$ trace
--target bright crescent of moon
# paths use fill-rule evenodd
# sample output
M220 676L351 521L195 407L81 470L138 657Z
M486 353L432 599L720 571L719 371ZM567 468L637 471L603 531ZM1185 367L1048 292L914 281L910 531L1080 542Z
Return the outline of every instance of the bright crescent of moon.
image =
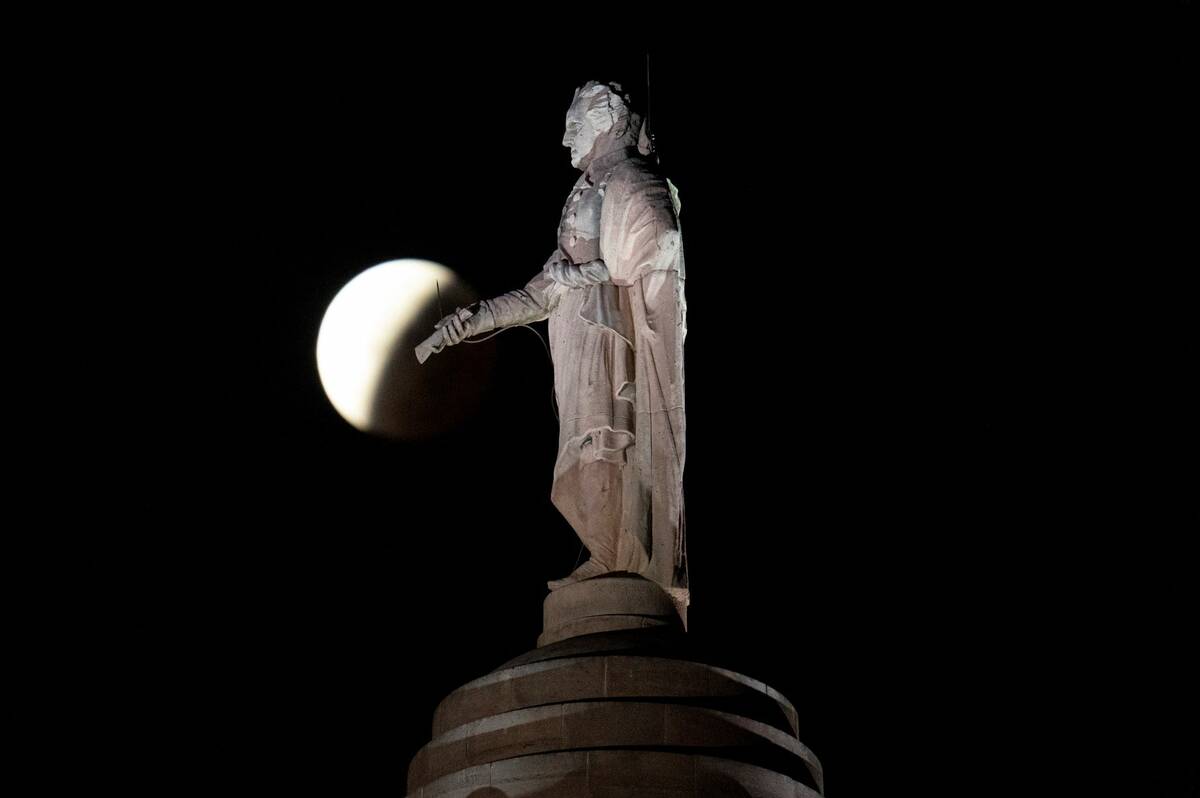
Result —
M458 277L449 268L429 260L402 259L381 263L360 273L342 288L328 307L320 325L316 350L318 371L325 393L339 414L358 429L368 431L371 425L372 408L387 361L405 330L417 322L417 314L433 301L440 287L443 293L458 282Z

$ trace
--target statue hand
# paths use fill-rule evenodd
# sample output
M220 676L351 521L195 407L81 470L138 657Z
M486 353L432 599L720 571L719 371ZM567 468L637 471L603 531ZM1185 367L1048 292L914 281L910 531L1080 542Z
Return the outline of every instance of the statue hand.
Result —
M573 277L571 273L574 267L570 261L560 255L546 264L545 271L554 282L566 285L570 287L575 287Z
M606 282L610 282L610 275L606 264L602 259L597 259L581 265L580 269L587 282L593 284Z
M465 322L474 315L470 309L460 308L453 313L446 316L434 324L436 329L442 329L442 336L445 345L449 346L458 344L471 334L466 328Z
M603 260L594 260L577 266L566 259L551 261L547 266L547 272L554 281L574 288L583 287L609 281L610 277L607 267Z

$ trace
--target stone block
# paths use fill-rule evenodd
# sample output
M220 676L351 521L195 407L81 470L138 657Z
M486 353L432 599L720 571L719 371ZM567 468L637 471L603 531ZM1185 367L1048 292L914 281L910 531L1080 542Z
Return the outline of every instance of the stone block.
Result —
M664 741L664 725L665 705L658 704L623 702L584 702L584 703L565 705L563 716L565 747L578 748L662 745Z

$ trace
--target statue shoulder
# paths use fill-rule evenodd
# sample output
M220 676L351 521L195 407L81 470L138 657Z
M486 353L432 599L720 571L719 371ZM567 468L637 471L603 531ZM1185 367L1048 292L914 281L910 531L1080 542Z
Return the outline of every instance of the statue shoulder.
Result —
M627 189L658 184L665 186L668 182L658 169L657 165L639 155L625 159L615 167L608 181L610 187L615 186Z
M623 161L615 167L607 182L606 196L614 198L619 202L641 201L678 215L680 206L677 189L659 170L656 164L640 156L634 156Z

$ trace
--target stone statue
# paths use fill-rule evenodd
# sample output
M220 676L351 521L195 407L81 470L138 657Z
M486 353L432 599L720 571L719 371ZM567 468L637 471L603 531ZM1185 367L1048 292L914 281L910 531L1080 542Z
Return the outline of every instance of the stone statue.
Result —
M589 82L577 90L567 115L563 145L570 148L572 165L582 171L563 208L556 249L526 287L459 309L437 322L435 333L416 350L421 361L444 347L490 330L548 320L561 429L551 499L590 552L590 558L567 577L548 583L551 590L614 571L638 574L658 584L668 593L686 624L688 593L682 486L685 446L683 345L686 333L683 259L677 192L648 159L652 146L642 130L642 119L618 84Z

